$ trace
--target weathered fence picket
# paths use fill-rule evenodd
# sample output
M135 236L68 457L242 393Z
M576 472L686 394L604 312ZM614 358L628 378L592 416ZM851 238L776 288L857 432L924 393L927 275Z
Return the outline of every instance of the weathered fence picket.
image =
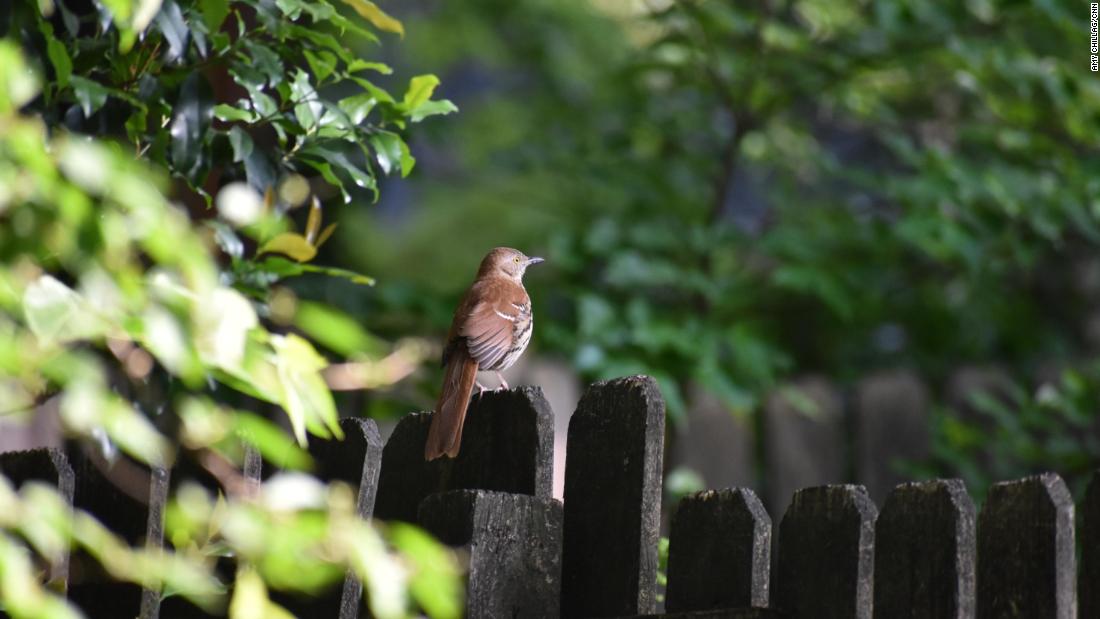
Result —
M587 389L569 423L564 494L564 531L562 565L562 616L570 617L631 615L654 612L656 605L657 547L660 523L665 410L655 379L636 376L594 384Z
M4 475L17 489L32 481L40 482L54 486L62 499L71 507L73 500L75 476L65 452L56 448L43 448L25 451L0 453L0 474ZM51 565L46 582L47 586L54 591L67 592L69 575L69 555L67 551L60 559Z
M1014 617L1034 619L1071 619L1076 617L1075 580L1074 505L1068 489L1059 476L1049 473L1012 481L992 485L978 520L978 618L983 619Z
M550 497L552 414L539 389L529 388L474 396L465 429L462 452L454 461L425 463L422 454L430 414L406 416L384 446L372 420L343 419L344 441L310 441L318 478L346 483L357 492L358 515L417 522L446 543L463 549L468 561L466 617L660 617L678 619L997 617L1100 618L1100 471L1094 478L1081 505L1081 571L1075 570L1074 505L1063 481L1052 473L994 485L979 515L960 480L938 480L897 485L878 511L862 486L840 485L805 488L795 493L773 534L772 521L752 489L732 488L702 492L685 498L676 509L671 527L665 615L657 613L657 545L661 494L664 406L654 380L640 376L595 384L584 394L570 422L564 505ZM18 486L33 479L55 485L74 507L88 511L131 544L162 545L165 502L170 485L192 478L213 489L219 482L192 461L180 460L172 471L145 468L120 455L111 461L72 445L67 450L49 449L0 454L0 472ZM192 618L206 615L176 596L161 602L159 592L111 581L90 558L78 553L49 567L50 585L66 593L89 617ZM366 615L360 582L351 577L317 599L278 595L278 600L303 617L354 619ZM248 485L257 486L277 469L248 449L243 472ZM235 567L228 561L218 572L229 580Z
M893 619L935 617L970 619L975 616L975 565L976 561L975 508L961 480L951 479L897 485L888 496L878 517L875 528L874 615L878 619Z
M773 606L799 617L872 619L872 588L874 549L874 526L877 510L862 486L846 485L831 485L803 489L796 492L780 524L778 535L776 572L773 593Z
M315 463L314 474L324 482L340 481L349 485L357 493L356 511L361 518L370 518L373 512L382 457L383 443L376 424L373 420L357 418L345 418L340 420L340 426L344 434L344 440L331 439L325 440L314 438L309 442L309 452ZM277 600L299 617L337 617L341 619L356 619L361 615L366 616L363 600L362 582L349 572L341 586L314 598L280 596Z
M431 495L422 502L419 511L420 525L449 545L464 547L469 555L466 595L467 617L492 617L555 618L559 617L562 531L562 503L552 498L478 490L456 490Z
M694 611L755 606L766 607L769 599L771 520L757 496L750 489L736 488L698 493L682 499L671 521L666 607L668 611Z
M1079 616L1083 618L1100 617L1100 473L1094 475L1088 486L1079 512L1081 532L1081 561L1078 585L1079 605Z
M91 513L104 525L133 546L158 546L162 543L164 522L164 503L166 499L169 477L164 469L149 469L120 454L109 461L96 451L72 444L66 452L74 473L73 507ZM81 579L70 581L68 597L90 617L139 617L143 619L156 619L159 609L159 592L146 590L136 585L114 581L93 559L82 552L75 552L70 559L70 571L81 574Z
M464 425L461 451L456 459L442 458L427 463L422 455L432 413L417 413L405 416L393 431L383 451L375 511L376 518L416 523L419 503L430 494L458 489L480 489L550 497L552 492L553 416L541 389L537 387L525 387L509 391L491 392L473 396Z

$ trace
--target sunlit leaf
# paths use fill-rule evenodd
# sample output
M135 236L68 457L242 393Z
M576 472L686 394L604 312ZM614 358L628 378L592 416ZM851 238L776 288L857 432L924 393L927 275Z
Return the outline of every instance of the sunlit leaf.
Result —
M276 353L276 366L280 383L283 390L283 404L299 443L304 445L306 441L306 429L323 436L332 434L342 438L342 432L338 424L338 417L331 393L318 372L327 365L327 361L304 339L294 334L283 336L272 336L271 343Z
M258 253L281 253L290 257L299 262L306 262L315 257L317 249L301 234L287 232L279 234L263 244Z
M384 63L368 61L357 58L348 63L347 71L352 73L364 70L369 70L378 72L387 75L392 73L393 69L388 65Z
M332 235L336 229L338 225L335 221L324 228L318 236L314 244L315 247L319 249Z
M367 332L357 320L347 314L329 306L312 302L299 302L293 322L298 328L324 346L343 356L348 356L358 353L381 353L384 349L381 341Z
M257 449L265 459L280 468L298 470L309 470L313 468L313 461L308 452L299 447L285 432L281 427L263 418L243 412L237 412L234 416L234 421L238 433L243 440Z
M437 76L429 74L413 77L403 99L402 104L407 110L411 110L430 100L435 88L439 85L440 81Z
M229 608L229 619L294 619L293 615L270 600L263 580L255 570L244 567L238 570L233 596Z
M49 343L63 342L100 336L105 332L106 326L96 315L95 310L77 293L53 277L47 275L39 278L26 289L23 300L24 315L31 330L41 341Z
M400 21L388 15L373 2L369 0L344 0L344 2L355 9L359 14L381 30L396 33L402 36L404 35L404 28Z
M464 609L461 573L453 554L423 530L411 525L395 522L389 529L390 539L395 546L408 557L413 567L409 578L409 587L413 597L427 612L429 616L441 619L462 617Z
M310 244L314 245L315 249L320 244L316 242L322 221L322 209L320 200L315 196L312 201L307 221L305 232L305 237Z

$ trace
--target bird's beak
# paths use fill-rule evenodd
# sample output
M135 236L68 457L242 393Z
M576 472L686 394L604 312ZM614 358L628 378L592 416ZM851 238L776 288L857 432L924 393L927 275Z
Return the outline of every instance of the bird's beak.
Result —
M526 261L527 266L544 262L544 258L540 257L529 257Z

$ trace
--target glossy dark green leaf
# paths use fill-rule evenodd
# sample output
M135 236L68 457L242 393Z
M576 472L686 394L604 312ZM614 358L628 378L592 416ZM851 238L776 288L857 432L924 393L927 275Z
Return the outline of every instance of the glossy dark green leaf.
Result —
M213 110L215 117L224 121L242 121L251 123L257 121L257 116L249 110L224 104L217 104Z
M105 104L109 93L109 90L101 84L78 75L72 75L71 82L75 96L86 118L90 118L94 114Z
M181 59L187 48L190 38L190 31L179 6L174 0L166 0L157 14L155 20L156 25L163 35L165 40L168 44L168 49L165 55L166 62L174 62Z
M387 132L378 132L370 137L370 143L374 151L376 160L384 173L389 174L392 170L402 167L402 154L401 141L400 137L395 134Z
M249 134L239 126L235 126L230 129L228 136L233 152L233 161L237 163L245 161L251 154L253 150L253 142Z
M275 186L277 180L277 176L275 168L268 156L262 149L253 149L251 153L246 157L245 162L246 177L250 185L258 191L262 193L268 189Z
M188 76L182 83L170 127L172 164L178 172L188 177L194 177L202 167L204 145L213 115L213 100L209 85L201 73L195 72Z
M290 87L290 96L295 103L294 108L295 116L302 127L307 130L313 129L319 121L323 107L306 71L298 70Z

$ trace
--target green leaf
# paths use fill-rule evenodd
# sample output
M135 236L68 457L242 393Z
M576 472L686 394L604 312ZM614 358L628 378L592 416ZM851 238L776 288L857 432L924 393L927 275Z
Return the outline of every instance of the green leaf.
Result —
M294 324L310 337L327 348L345 357L358 353L378 354L384 351L385 347L381 340L369 334L354 318L335 308L315 302L301 301L298 305L294 320Z
M80 104L86 118L90 118L94 114L104 105L108 97L109 91L105 86L87 78L81 76L73 75L70 80L77 102Z
M229 619L294 619L294 616L285 609L271 601L268 596L267 589L262 578L254 569L242 567L238 571L231 601L229 607Z
M402 157L401 138L395 134L388 132L378 132L370 137L369 141L375 152L375 158L385 174L389 174L394 169L402 165Z
M379 102L390 103L396 103L392 96L386 91L378 87L368 80L355 76L349 76L349 79L364 88L368 93L376 98Z
M312 457L289 437L281 427L262 417L236 410L233 415L237 433L242 440L256 448L266 460L280 468L299 470L313 470L314 464Z
M126 121L125 126L127 136L131 141L138 142L143 138L147 129L147 110L142 108L137 108Z
M233 162L244 162L252 152L253 148L253 142L249 134L239 126L233 126L228 133L229 140L234 153Z
M217 104L213 109L214 116L220 120L229 122L236 121L242 121L251 123L257 121L257 116L251 111L226 104Z
M300 158L303 162L317 170L322 176L323 179L331 185L339 189L343 198L344 203L350 202L351 198L344 186L342 180L336 175L331 166L328 162L314 160L307 158Z
M384 63L367 61L357 58L348 63L347 72L352 73L364 70L372 70L387 75L392 73L393 69Z
M181 59L186 52L191 38L191 31L178 4L172 0L168 0L159 12L154 10L157 26L163 34L164 39L168 44L168 49L165 55L165 60L171 63ZM160 0L152 0L159 9ZM146 0L141 0L144 4Z
M32 333L42 342L50 343L86 339L101 335L106 327L83 297L52 276L46 275L40 277L27 287L23 299L23 312Z
M309 50L304 50L304 54L315 79L319 83L334 72L337 64L337 59L335 55L330 52L322 50L315 53Z
M343 435L338 423L338 417L331 393L318 372L329 364L306 339L292 333L285 336L272 335L271 343L276 355L276 364L279 380L283 390L282 404L290 420L296 437L302 446L306 443L305 431L307 427L314 435L327 436L329 432L341 439Z
M413 77L403 99L402 104L405 109L410 111L420 105L430 100L435 88L441 83L437 76L430 74Z
M411 154L409 147L405 141L401 140L399 144L401 151L401 159L402 177L407 177L411 172L415 166L416 160Z
M208 32L215 33L219 31L223 22L229 13L229 0L199 0L199 8L203 21L207 28Z
M434 75L429 74L415 77L410 81L410 85L404 96L401 106L402 111L409 116L412 122L417 122L429 116L443 114L447 114L457 111L457 107L448 100L431 101L431 97L439 83L439 79Z
M288 277L300 275L307 272L318 273L348 279L353 283L372 286L375 284L375 279L346 269L301 263L297 263L281 258L271 257L257 265L260 270L282 277Z
M290 257L299 262L307 262L316 256L316 248L303 236L296 233L286 232L277 235L262 245L257 254L272 253L281 253Z
M58 89L63 89L68 85L72 74L73 64L66 46L54 36L52 25L42 19L39 23L39 29L47 43L47 55L55 71Z
M202 72L195 71L191 73L182 83L178 99L173 109L173 115L170 128L171 142L170 152L172 165L176 171L193 180L204 165L203 146L213 114L213 97L210 86Z
M308 73L300 69L295 75L294 80L291 84L291 93L295 102L294 111L296 117L303 128L310 129L317 124L323 111L323 107L313 86L310 82Z
M41 85L38 75L28 67L17 43L4 38L0 43L0 112L6 112L12 109L17 109L31 100L39 93Z
M382 11L375 3L368 0L343 0L346 4L354 8L359 15L371 22L376 27L381 30L396 33L402 36L404 35L404 29L401 22Z
M453 554L429 534L415 526L394 521L389 528L392 544L415 566L409 585L410 593L431 617L456 619L463 615L461 571Z
M370 93L357 94L340 100L338 103L339 108L347 114L352 124L359 126L378 102L378 99Z
M458 108L450 100L439 100L435 101L427 101L409 111L409 117L411 122L418 122L428 117L436 115L444 115L457 112Z

